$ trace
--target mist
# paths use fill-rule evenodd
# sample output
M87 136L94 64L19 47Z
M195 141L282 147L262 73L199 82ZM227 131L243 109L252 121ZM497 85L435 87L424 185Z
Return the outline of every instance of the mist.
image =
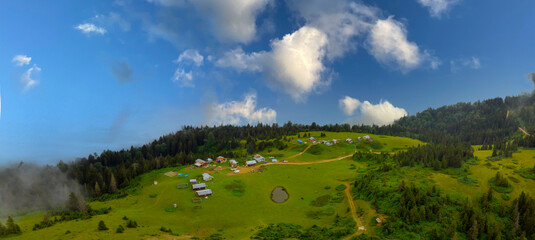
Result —
M34 164L21 163L0 167L0 216L4 216L8 214L15 215L33 210L46 210L59 208L64 206L71 192L80 195L82 187L76 181L68 178L66 173L61 172L56 166L41 166Z

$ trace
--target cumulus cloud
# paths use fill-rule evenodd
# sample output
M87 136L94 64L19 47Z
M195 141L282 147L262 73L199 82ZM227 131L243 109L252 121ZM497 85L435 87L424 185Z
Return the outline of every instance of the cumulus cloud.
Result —
M263 71L267 72L270 86L284 91L297 101L304 101L306 95L320 86L327 84L329 83L322 79L322 74L326 69L323 63L325 56L325 47L327 43L327 36L321 31L313 27L305 26L292 33L286 35L281 39L272 40L270 52L263 51L249 54L245 53L240 49L236 49L226 53L223 58L219 59L215 64L221 67L230 67L242 71L246 70L251 71Z
M267 51L254 52L248 53L239 48L228 51L216 61L216 66L235 69L239 72L247 71L252 72L264 72L271 88L281 89L292 97L297 102L305 101L309 93L330 85L329 65L335 60L356 49L359 39L368 39L369 51L381 63L398 68L405 73L427 62L433 70L437 68L442 63L427 50L421 51L417 45L407 40L407 31L403 24L390 17L382 20L381 11L377 8L358 3L347 1L287 0L288 5L299 20L303 20L305 24L294 32L286 35L281 39L271 39L271 49Z
M345 114L349 116L353 115L355 111L361 104L361 102L357 99L347 96L342 99L339 100L339 103L340 107L344 113Z
M360 115L356 118L350 120L350 122L354 124L377 125L381 126L391 124L395 121L407 115L406 110L402 108L396 107L387 101L382 101L378 104L373 104L368 101L361 102L357 99L347 96L340 100L340 106L342 110L345 114L350 116L354 114L357 109Z
M268 108L263 108L257 109L257 102L256 104L257 95L253 93L245 95L243 101L234 101L223 103L213 103L209 105L205 112L206 124L211 125L229 124L234 125L238 125L248 123L254 124L259 123L267 123L265 124L275 123L277 114L275 110Z
M398 68L405 73L421 65L425 61L429 61L431 65L431 68L438 68L439 62L437 58L433 57L427 52L422 53L416 43L410 42L407 38L407 31L403 23L396 20L391 16L386 19L378 20L372 28L368 38L369 51L380 63Z
M38 66L34 64L34 65L21 75L20 82L21 82L23 86L23 90L26 91L37 85L38 82L33 78L33 75L38 73L42 70Z
M106 33L107 31L107 30L101 27L99 27L94 24L90 23L83 23L85 24L80 24L75 27L76 29L81 31L83 33L88 35L93 33L102 35Z
M201 66L203 63L204 57L196 50L192 49L188 49L181 54L179 56L175 62L177 63L188 62L192 62L197 66Z
M429 9L429 12L431 16L437 18L441 18L442 14L447 13L453 6L459 2L459 0L418 0L419 3L423 6Z
M17 66L21 66L28 65L30 62L32 58L25 55L15 55L17 56L13 57L12 62L14 62Z
M380 16L380 9L353 2L343 1L304 0L289 0L288 4L291 10L294 11L299 18L305 20L307 25L314 27L325 33L328 37L328 41L326 45L326 55L329 60L333 60L344 55L348 52L355 50L357 45L356 38L368 32L372 25Z
M461 69L466 68L475 69L479 69L481 66L480 59L472 56L473 57L467 58L460 58L455 60L451 60L450 63L451 71L454 72L455 72Z
M112 65L112 74L116 77L120 84L127 83L132 81L133 71L133 70L129 65L127 62L123 61L116 63Z

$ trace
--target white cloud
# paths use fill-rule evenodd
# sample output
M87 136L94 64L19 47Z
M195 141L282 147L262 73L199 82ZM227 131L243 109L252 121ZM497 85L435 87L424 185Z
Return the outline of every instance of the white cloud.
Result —
M344 55L348 52L355 50L357 46L356 38L368 32L380 15L380 10L376 8L353 2L343 1L304 0L291 0L287 2L291 10L296 12L298 16L306 21L307 25L318 29L326 34L328 38L328 42L326 46L326 55L329 60L333 60Z
M186 2L186 0L147 0L147 2L152 3L159 5L161 5L167 7L179 7L184 6L184 5Z
M107 32L106 29L97 26L91 23L83 23L85 24L80 24L75 27L78 30L85 34L93 34L91 33L99 34L103 35L104 34Z
M419 66L424 59L424 57L420 52L419 47L414 43L407 40L407 32L404 25L400 22L390 17L383 20L378 20L371 30L368 39L370 53L381 63L387 65L399 67L403 71L409 71Z
M242 101L234 101L218 104L220 103L214 103L209 106L205 114L206 120L206 124L211 125L229 124L236 125L247 123L255 124L258 123L267 123L267 124L276 122L276 118L277 114L275 110L266 108L257 109L256 103L257 95L255 94L247 94Z
M327 35L316 28L304 26L294 33L285 35L281 40L276 40L272 41L272 65L269 73L274 77L271 82L277 87L279 87L289 94L295 101L303 101L306 95L319 86L323 85L322 74L326 68L322 62L325 56L325 47L327 43Z
M455 72L463 68L477 69L481 68L481 66L480 59L476 57L473 56L469 58L460 58L455 60L451 60L450 63L451 71L454 72Z
M179 65L174 74L172 81L178 83L182 87L195 87L193 76L194 75L192 71L186 72L183 65L193 64L197 67L199 67L203 64L204 58L201 54L199 54L197 50L192 49L188 49L179 55L179 57L173 62Z
M33 87L37 85L37 81L33 78L32 79L32 74L35 74L40 72L42 70L38 66L34 64L34 65L21 75L20 81L23 85L24 92L25 91L26 91Z
M387 101L382 101L378 104L372 104L368 101L361 102L357 99L346 96L344 99L340 99L339 103L342 110L345 114L350 116L354 114L357 109L359 112L359 116L349 121L354 124L360 124L371 125L373 124L381 126L391 124L395 121L407 115L406 110L402 108L396 107Z
M182 54L181 53L175 62L178 63L180 63L190 61L194 63L197 67L201 66L203 63L204 57L200 54L199 54L197 50L191 49L187 49L189 50L185 50Z
M361 102L357 99L347 96L342 99L339 100L339 103L340 107L344 113L345 114L349 116L353 115L355 111L361 104Z
M259 52L254 52L250 54L245 53L242 48L238 48L228 51L224 53L223 57L216 61L216 66L227 68L232 68L240 72L245 71L258 72L263 71L265 62L269 54L265 51Z
M193 87L195 86L193 80L193 75L191 71L187 72L185 72L185 70L179 67L180 68L177 68L172 79L172 81L177 83L182 87Z
M17 56L13 57L12 62L14 62L17 66L21 66L28 65L30 62L32 58L25 55L15 55Z
M327 43L327 37L324 33L317 29L309 26L304 26L295 32L286 35L281 39L272 40L271 45L272 50L269 52L262 51L249 54L245 53L239 48L226 53L223 58L219 59L215 64L221 67L228 67L233 68L239 71L265 71L269 76L269 84L274 88L283 90L288 94L296 101L303 101L310 92L323 85L329 84L327 81L322 80L322 74L326 68L322 62L325 57L325 47Z
M453 6L459 2L459 0L418 0L419 3L423 6L428 8L431 16L437 18L441 18L442 14L443 14L449 11Z

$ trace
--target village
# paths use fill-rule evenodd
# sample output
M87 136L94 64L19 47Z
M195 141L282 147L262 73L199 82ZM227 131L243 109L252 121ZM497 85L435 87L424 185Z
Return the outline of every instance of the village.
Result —
M196 178L189 178L189 182L178 185L177 188L182 189L189 188L190 185L192 190L195 192L196 197L191 200L194 202L200 202L202 198L207 198L213 195L212 190L207 188L206 182L214 180L214 177L208 172L215 171L220 171L228 168L233 174L239 174L244 168L271 163L273 164L284 163L288 163L288 160L283 160L279 161L276 157L272 156L267 158L259 154L255 154L254 156L247 158L240 162L234 158L229 160L223 156L218 156L215 160L211 158L207 158L206 160L201 159L197 159L191 168L203 168L208 170L199 177L205 182L201 182ZM322 144L326 146L332 146L341 142L337 139L327 140L319 140L314 137L309 137L307 142L299 139L295 140L295 144L301 144L305 145L310 144ZM173 176L182 177L188 179L189 175L176 172L169 172L164 174L169 177L175 177ZM374 142L374 139L367 135L356 138L357 143L363 141ZM345 144L354 144L353 139L349 138L345 139ZM261 168L256 171L262 172L264 168ZM158 184L155 180L154 185ZM175 203L174 205L175 209L177 207ZM250 170L250 172L254 172L254 170Z

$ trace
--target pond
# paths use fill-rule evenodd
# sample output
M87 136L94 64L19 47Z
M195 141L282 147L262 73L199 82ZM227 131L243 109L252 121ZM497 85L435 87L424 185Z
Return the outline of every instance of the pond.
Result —
M286 201L289 197L289 195L285 188L280 186L278 187L277 187L272 191L271 196L272 201L276 202L277 203L282 203Z

